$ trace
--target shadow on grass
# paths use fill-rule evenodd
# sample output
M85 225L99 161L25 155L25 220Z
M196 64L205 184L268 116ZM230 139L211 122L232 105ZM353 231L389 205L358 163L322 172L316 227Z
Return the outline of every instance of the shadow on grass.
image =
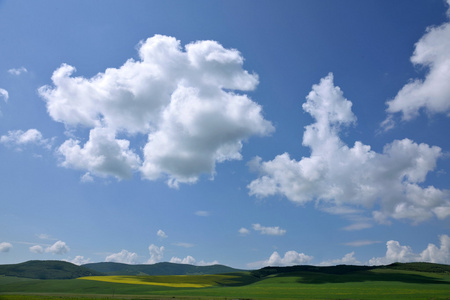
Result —
M276 277L294 276L298 276L297 282L304 284L314 284L337 283L364 282L372 281L397 282L420 284L439 284L450 285L450 282L439 280L438 278L428 277L423 275L399 273L377 273L369 271L360 271L360 272L341 274L330 274L309 272L292 274L280 274Z

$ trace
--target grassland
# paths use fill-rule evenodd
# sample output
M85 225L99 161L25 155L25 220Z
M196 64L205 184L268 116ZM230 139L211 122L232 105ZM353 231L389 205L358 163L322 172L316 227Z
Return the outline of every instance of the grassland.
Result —
M339 273L307 270L303 271L275 272L259 277L249 272L214 275L162 276L101 276L64 280L49 280L29 279L4 276L0 276L0 300L19 300L28 299L32 300L51 299L148 299L327 299L450 299L450 272L427 272L389 268L378 268L365 270L351 270Z

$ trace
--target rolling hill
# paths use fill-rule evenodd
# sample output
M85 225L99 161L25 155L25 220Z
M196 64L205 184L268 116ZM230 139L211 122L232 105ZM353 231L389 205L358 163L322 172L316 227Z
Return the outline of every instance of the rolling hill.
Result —
M246 270L241 270L222 265L196 266L192 265L163 262L152 264L131 265L127 264L110 262L103 262L99 263L91 263L83 265L83 267L103 273L107 275L198 275L215 274L228 273L241 272Z
M22 263L5 265L0 265L0 275L28 278L39 279L72 279L85 276L89 276L104 275L97 271L93 270L64 261L42 261L34 260Z

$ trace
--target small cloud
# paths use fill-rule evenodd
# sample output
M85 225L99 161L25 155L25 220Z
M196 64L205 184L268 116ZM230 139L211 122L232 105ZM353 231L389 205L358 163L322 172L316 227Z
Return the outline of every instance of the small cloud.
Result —
M354 231L361 230L373 227L373 225L369 223L362 222L360 223L355 223L350 225L343 228L341 229L348 231Z
M149 250L150 258L147 263L149 264L153 264L161 261L162 260L165 248L163 246L159 247L153 244L152 243L149 247Z
M157 232L157 236L161 237L162 238L166 238L168 237L166 233L162 230L158 230Z
M2 242L1 244L0 242L0 252L4 253L9 252L12 247L13 247L11 243L6 242Z
M282 229L279 227L278 226L274 227L268 227L262 226L259 224L253 224L252 226L255 231L259 231L261 233L259 234L268 235L273 235L280 236L285 234L286 232L286 230Z
M0 99L2 99L6 102L7 102L9 98L9 94L7 90L0 88Z
M344 257L340 259L336 259L328 261L323 261L325 262L320 263L320 265L324 266L341 265L339 264L352 265L357 265L361 264L354 256L355 252L351 252L344 255Z
M20 147L32 144L43 146L44 148L51 149L51 143L48 139L44 139L40 131L36 129L30 129L26 131L18 130L8 131L8 134L0 137L0 143L7 145L13 145L19 147L18 149L20 150Z
M80 181L83 183L89 183L94 182L94 179L90 173L91 172L86 172L85 174L81 176Z
M170 261L171 263L186 264L200 266L205 266L218 264L220 263L216 260L212 262L206 262L202 260L202 261L197 262L195 258L189 255L188 256L182 259L177 257L172 257Z
M35 245L30 247L29 248L30 252L34 253L39 254L43 253L44 251L43 247L39 245Z
M54 254L58 254L60 255L65 254L70 251L70 249L66 244L65 242L58 240L60 241L55 242L53 245L46 248L45 251L46 252Z
M238 231L241 236L246 236L250 234L250 231L246 228L243 227L238 230Z
M46 240L59 240L56 238L54 238L47 234L36 234L36 235L39 239Z
M64 260L71 263L72 263L76 265L81 265L86 264L91 262L89 258L85 259L84 256L76 256L74 259L70 260Z
M194 244L188 243L181 242L177 243L174 243L173 245L186 248L190 248L195 246Z
M378 243L381 243L381 241L362 240L361 240L357 241L356 241L345 243L343 244L347 246L357 247L366 246Z
M28 71L25 67L22 67L18 68L13 68L8 70L8 73L12 75L18 76L24 73L27 73Z
M198 211L194 213L198 216L205 217L206 217L210 215L211 214L207 211Z
M261 261L250 263L249 262L248 267L253 268L259 268L267 266L287 266L307 264L313 260L313 257L308 255L291 250L285 253L284 257L281 257L276 251L272 253L268 260Z
M122 250L121 252L112 254L107 256L105 259L106 262L113 262L131 264L136 264L138 261L138 256L136 253L130 252L126 250Z

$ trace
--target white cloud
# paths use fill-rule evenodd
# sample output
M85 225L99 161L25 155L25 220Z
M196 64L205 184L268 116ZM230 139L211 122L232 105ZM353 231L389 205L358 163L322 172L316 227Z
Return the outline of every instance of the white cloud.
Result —
M51 143L48 139L44 139L41 132L36 129L30 129L26 131L18 130L8 131L8 134L0 137L0 143L8 145L13 145L18 147L32 144L43 146L44 148L51 149Z
M253 224L252 226L255 231L259 231L261 233L259 234L268 235L276 235L280 236L285 234L286 232L286 230L282 229L279 227L278 226L274 227L270 227L262 226L259 224Z
M150 258L147 263L149 264L153 264L161 261L163 257L165 248L163 246L159 247L153 244L152 243L149 247Z
M219 264L219 262L215 260L216 261L210 262L206 262L202 260L202 261L197 262L195 258L191 256L188 255L188 256L184 258L172 257L170 261L172 263L185 264L201 266L205 266Z
M90 259L88 257L87 259L82 256L76 256L74 259L70 260L65 260L67 261L74 264L79 265L88 264L86 263L91 263Z
M112 175L119 179L131 177L134 170L138 168L141 162L139 157L133 151L129 149L129 141L122 139L116 139L114 132L106 128L95 128L90 131L90 137L88 142L81 148L78 141L73 139L66 140L59 148L58 151L64 158L61 166L83 170L87 170L91 173L99 176Z
M362 240L357 240L359 241L347 242L349 243L344 243L344 245L355 247L367 246L370 245L378 243L382 243L380 241Z
M194 247L194 244L183 242L180 242L172 244L180 247L189 248Z
M397 241L391 240L386 243L387 249L386 253L384 257L372 258L369 262L369 264L374 265L383 265L390 264L396 262L430 262L435 263L450 264L450 237L447 235L440 235L440 242L441 243L440 248L433 244L429 244L428 247L419 254L413 252L412 248L408 246L403 246Z
M53 86L44 86L39 89L40 96L45 99L50 116L56 121L75 127L79 125L92 128L89 139L84 145L77 139L69 139L59 149L64 159L63 166L86 170L96 175L112 176L128 179L133 171L140 171L144 179L154 180L165 177L171 187L178 187L179 183L193 183L204 173L214 175L216 163L232 160L241 159L241 149L245 140L254 135L265 136L275 130L271 123L264 119L261 106L254 102L246 95L236 91L253 91L258 83L258 75L249 73L242 68L244 59L237 50L224 48L216 41L200 41L186 45L183 52L179 41L171 37L157 35L139 43L139 60L128 59L120 68L110 68L91 78L72 77L75 67L63 64L52 75ZM116 139L120 134L140 138L145 134L148 138L141 159L130 146L130 141L124 138Z
M363 222L359 223L355 223L350 225L343 228L343 230L350 231L362 230L364 229L371 228L373 225L369 223L366 223Z
M6 102L7 102L9 98L9 94L7 90L0 88L0 99L4 98L2 99Z
M5 242L1 242L0 245L0 252L6 253L4 252L9 252L12 247L13 247L11 243Z
M206 217L210 215L211 214L207 211L198 211L194 213L198 216Z
M38 245L34 245L34 246L29 247L30 252L40 254L44 252L44 250L42 246Z
M403 120L409 120L415 117L419 114L420 109L425 109L429 114L440 113L444 113L450 116L450 86L447 79L450 78L450 21L437 27L429 27L426 33L415 45L415 49L410 61L415 65L426 67L429 70L424 79L411 79L398 93L395 98L387 102L388 107L387 112L391 114L401 112ZM392 119L389 115L386 122L390 128Z
M12 75L18 76L24 73L27 73L28 71L25 67L21 67L19 68L13 68L8 70L8 74L9 73Z
M243 227L238 230L238 231L241 236L245 236L250 234L250 231L246 228Z
M89 183L94 182L94 178L93 177L90 173L91 172L86 172L85 174L80 177L80 181L83 183Z
M421 222L435 215L442 219L450 215L450 206L449 191L438 189L432 186L422 187L428 173L435 169L437 159L443 155L439 147L416 143L408 139L396 140L385 146L382 153L374 152L371 147L358 141L350 148L340 139L339 134L343 127L354 124L356 119L351 110L352 103L344 97L339 87L334 86L332 73L331 73L312 88L302 108L314 117L316 123L306 126L303 138L303 145L311 149L311 155L298 161L291 159L288 153L276 156L273 160L264 162L258 156L250 164L260 172L259 178L251 182L248 186L251 195L265 197L279 194L298 204L304 204L315 200L317 207L326 206L329 213L333 207L342 212L353 206L359 209L370 209L378 205L381 210L372 212L374 220L380 223L389 223L389 218L402 219L409 219L415 222ZM369 222L360 222L347 229L358 229L369 226Z
M158 230L157 232L157 236L161 237L162 238L166 238L168 237L166 233L162 230Z
M58 240L60 241L55 242L53 245L46 248L45 251L46 252L54 254L58 254L60 255L65 254L70 251L70 249L66 244L65 242Z
M342 265L340 264L349 265L358 265L362 264L354 257L355 252L351 252L346 254L345 254L343 258L339 259L329 260L331 261L325 261L321 263L320 264L320 265L325 266Z
M314 258L303 253L299 253L292 250L285 253L284 257L281 257L277 251L273 252L269 259L264 261L260 261L248 264L249 268L259 268L267 266L285 266L300 265L309 264Z
M113 262L129 264L136 264L138 261L138 256L136 253L130 252L126 250L123 250L120 252L109 255L105 258L105 262Z
M49 234L45 234L43 233L41 234L36 234L36 235L39 239L46 240L59 240L56 238L51 237Z

